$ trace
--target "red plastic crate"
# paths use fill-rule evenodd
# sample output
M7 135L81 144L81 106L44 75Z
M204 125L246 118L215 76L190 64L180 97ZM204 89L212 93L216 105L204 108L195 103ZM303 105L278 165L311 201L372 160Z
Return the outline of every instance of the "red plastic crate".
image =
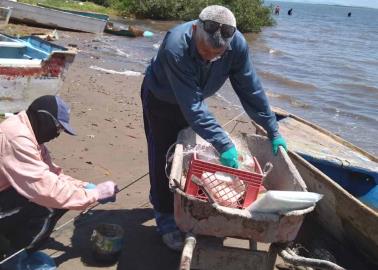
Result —
M240 208L240 209L248 207L256 199L262 184L263 174L259 163L255 157L253 157L255 164L255 172L244 171L208 162L197 159L195 154L194 154L190 163L185 186L185 192L190 195L202 200L208 201L208 197L203 190L203 187L200 187L195 183L192 180L193 175L200 179L201 179L202 175L207 172L208 177L205 178L206 183L211 186L212 190L217 192L218 198L221 197L222 199L227 198L229 203L223 204L222 205L235 208ZM234 177L238 177L239 181L237 182L239 186L234 185L232 190L229 185L224 182L221 184L214 174L217 172L225 173ZM246 188L243 194L235 192L235 191L237 189Z

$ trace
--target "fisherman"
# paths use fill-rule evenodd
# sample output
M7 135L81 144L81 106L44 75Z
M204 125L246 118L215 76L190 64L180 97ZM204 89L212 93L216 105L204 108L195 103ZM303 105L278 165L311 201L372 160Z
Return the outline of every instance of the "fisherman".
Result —
M6 119L0 125L0 240L3 250L3 255L8 256L24 247L30 255L39 248L49 236L58 220L68 209L77 210L83 210L95 202L105 203L109 201L114 201L117 189L117 185L112 181L106 181L96 185L92 183L78 180L64 174L61 168L52 162L48 150L44 144L58 137L63 130L66 134L76 135L69 123L69 107L60 97L48 95L37 98L28 109ZM9 244L4 249L4 243ZM0 262L2 257L0 253Z
M214 146L220 154L222 165L238 168L238 152L235 146L226 133L209 111L204 99L216 93L228 78L248 115L267 130L268 135L272 142L274 154L280 145L286 148L285 141L279 132L275 116L270 109L269 103L260 81L252 64L248 44L241 33L236 28L236 20L232 12L223 6L211 5L202 10L197 20L184 23L168 31L161 45L157 55L147 68L141 91L145 132L147 140L150 176L150 199L153 205L156 222L163 241L170 249L180 250L183 243L182 235L176 226L173 215L173 194L169 191L168 180L165 173L166 154L169 147L176 141L179 131L189 126L198 134Z
M280 5L276 5L275 8L274 13L275 15L279 15L280 11Z

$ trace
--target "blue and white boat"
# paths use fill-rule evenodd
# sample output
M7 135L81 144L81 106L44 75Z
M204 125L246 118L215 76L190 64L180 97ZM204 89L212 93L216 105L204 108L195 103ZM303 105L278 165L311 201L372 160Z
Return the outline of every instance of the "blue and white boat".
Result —
M29 36L18 38L2 34L0 34L0 112L17 112L28 107L33 100L39 96L49 94L54 95L58 93L61 88L66 72L76 56L76 52L72 50L51 43L34 36Z

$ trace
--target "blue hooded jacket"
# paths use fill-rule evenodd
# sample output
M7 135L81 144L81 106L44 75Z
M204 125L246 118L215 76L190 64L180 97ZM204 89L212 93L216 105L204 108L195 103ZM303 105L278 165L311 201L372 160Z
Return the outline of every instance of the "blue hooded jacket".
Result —
M214 62L203 61L197 51L192 33L192 25L197 21L192 21L180 25L168 31L160 47L157 56L152 59L150 64L147 68L143 86L151 92L157 99L173 104L178 104L186 120L197 134L210 143L221 153L231 148L233 144L223 129L209 111L204 99L211 96L217 92L228 78L240 100L243 107L248 115L255 121L267 130L269 138L279 136L278 127L275 115L271 111L268 100L251 61L248 44L241 33L237 30L225 54Z

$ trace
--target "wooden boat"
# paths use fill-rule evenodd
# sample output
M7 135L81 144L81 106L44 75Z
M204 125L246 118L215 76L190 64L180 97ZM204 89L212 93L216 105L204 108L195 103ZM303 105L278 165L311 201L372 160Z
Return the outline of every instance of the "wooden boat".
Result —
M8 23L11 13L11 8L3 7L0 6L0 29L4 28Z
M83 16L94 18L101 20L107 21L109 20L109 16L105 14L101 13L90 12L80 11L71 10L59 8L53 7L39 3L37 3L37 7L38 6L50 9L58 10L64 12L70 13Z
M106 21L101 19L65 12L58 10L37 6L26 4L5 0L0 0L0 6L11 7L12 11L11 20L33 25L39 25L57 29L73 30L78 31L96 33L102 33L104 30L106 25Z
M131 27L126 28L128 29L122 28L116 28L109 26L107 26L104 31L106 33L119 36L132 37L144 36L143 35L143 34L144 31Z
M141 36L147 37L151 37L155 34L149 31L145 31L133 26L128 26L126 30L122 25L116 24L112 22L108 22L104 31L109 34L120 36L131 37L143 37Z
M378 178L378 158L324 129L301 118L279 109L275 109L281 132L288 142L290 156L310 191L324 194L324 198L319 202L314 214L318 222L341 243L353 246L369 257L373 263L378 264L378 210L374 207L378 200L377 190ZM256 124L258 134L266 134L261 127Z
M18 38L0 34L0 112L17 112L27 108L34 99L42 95L48 94L53 95L57 94L61 87L68 68L75 58L76 52L60 46L51 43L34 36L30 36Z

